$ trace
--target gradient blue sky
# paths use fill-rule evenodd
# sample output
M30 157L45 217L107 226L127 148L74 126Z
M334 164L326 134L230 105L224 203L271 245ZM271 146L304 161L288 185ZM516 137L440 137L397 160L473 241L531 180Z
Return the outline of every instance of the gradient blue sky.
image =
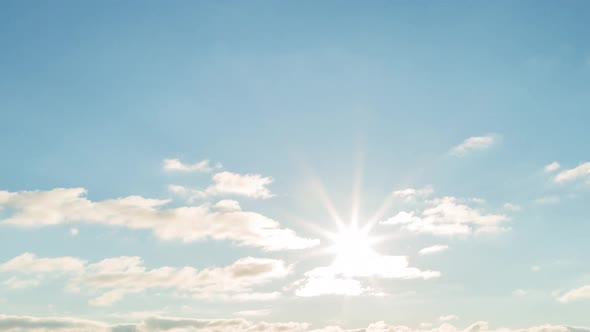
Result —
M526 328L545 324L590 326L590 133L590 45L588 41L590 3L586 1L116 1L4 1L0 3L0 327L27 317L61 316L64 320L85 319L108 324L147 322L157 316L228 320L246 315L247 325L259 321L308 323L313 329L335 324L344 329L363 328L377 321L413 329L436 329L449 322L459 330L479 321L488 321L491 327ZM146 217L144 211L120 223L94 216L98 208L84 206L83 218L70 217L56 193L55 188L85 188L79 199L97 202L133 196L171 200L156 210L198 206L227 218L212 205L223 199L236 200L243 210L277 221L276 229L292 229L294 238L320 241L320 245L266 251L263 244L244 243L239 219L227 224L235 238L177 228L178 238L164 239L153 224L137 230L129 224ZM204 269L229 267L244 256L290 265L287 273L239 290L218 290L196 299L191 289L161 286L131 291L88 282L101 273L89 265L107 258L140 256L147 270L164 267ZM338 232L320 187L347 224L357 196L360 200L359 224L364 226L385 201L391 202L368 235L382 240L372 246L377 262L386 257L407 257L410 268L440 273L434 277L413 276L408 279L369 269L363 277L336 270L327 232ZM301 296L320 267L332 268L328 282L362 283L362 294ZM167 158L188 166L209 159L210 170L174 170L165 168ZM255 292L275 293L272 299L239 301L225 296ZM120 300L98 306L93 300L109 290L126 293ZM73 272L63 267L65 256L88 262ZM52 204L27 196L29 191L45 192ZM425 255L418 251L436 244L449 249ZM36 255L31 264L15 264L27 252ZM399 190L415 187L417 195L404 196ZM17 217L29 210L35 217L26 222ZM109 213L133 210L134 201ZM182 235L193 231L198 240L182 240ZM487 217L500 218L483 230ZM170 185L183 186L185 193L174 192Z

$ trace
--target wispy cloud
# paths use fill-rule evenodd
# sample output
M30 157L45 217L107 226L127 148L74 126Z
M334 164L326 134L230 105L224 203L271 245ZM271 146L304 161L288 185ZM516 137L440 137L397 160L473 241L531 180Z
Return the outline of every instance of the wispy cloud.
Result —
M463 156L473 151L479 150L483 150L489 148L499 141L499 135L493 133L482 136L478 136L470 137L466 139L460 144L452 148L450 152L452 155L459 156Z
M485 213L478 207L469 206L478 203L472 199L464 199L450 196L440 197L441 198L426 199L419 202L425 207L416 211L401 211L390 218L379 223L386 225L399 225L405 229L413 232L424 233L429 233L439 235L465 235L473 233L499 232L509 230L509 228L501 225L510 219L506 214L489 214Z
M559 169L562 166L557 162L555 161L545 166L544 169L545 172L550 173L555 171Z
M186 164L182 163L179 159L163 159L163 169L167 171L179 171L188 172L192 171L197 172L210 172L216 169L222 168L222 164L218 163L214 166L211 166L209 160L203 160L193 164Z
M439 321L445 322L454 320L458 320L460 318L456 315L444 315L439 317Z
M426 247L420 250L419 249L419 254L424 255L426 255L440 252L445 251L449 249L449 246L447 245L436 245L432 246Z
M564 170L559 173L554 177L554 181L557 183L573 182L572 181L581 179L587 181L585 182L590 183L590 162L585 162L574 168L570 169Z
M590 300L590 285L586 285L569 291L562 295L557 299L559 302L566 303L578 300Z

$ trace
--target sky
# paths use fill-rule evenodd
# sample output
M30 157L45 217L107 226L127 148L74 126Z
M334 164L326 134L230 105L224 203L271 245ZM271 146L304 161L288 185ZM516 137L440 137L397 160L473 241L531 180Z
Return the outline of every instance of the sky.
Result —
M161 331L412 332L590 332L590 92L589 1L137 1L2 1L0 12L0 331L152 332Z

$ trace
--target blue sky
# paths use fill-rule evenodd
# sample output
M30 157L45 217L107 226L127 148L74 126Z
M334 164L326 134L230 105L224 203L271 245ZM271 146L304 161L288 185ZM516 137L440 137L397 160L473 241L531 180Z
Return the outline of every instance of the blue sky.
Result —
M557 2L545 1L372 1L367 3L326 1L156 1L44 2L2 1L0 13L0 327L13 331L31 331L33 322L41 332L57 320L63 331L161 331L174 327L184 331L210 331L216 323L228 331L346 331L359 328L374 332L405 328L415 331L458 331L510 329L587 331L589 327L590 283L589 257L590 134L590 47L587 41L589 3L582 1Z

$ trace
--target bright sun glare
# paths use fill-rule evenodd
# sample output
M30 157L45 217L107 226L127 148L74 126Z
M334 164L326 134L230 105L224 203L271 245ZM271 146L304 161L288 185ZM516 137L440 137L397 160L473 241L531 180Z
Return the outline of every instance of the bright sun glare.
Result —
M340 260L355 261L374 254L372 247L373 241L369 236L367 230L361 229L353 225L341 229L337 234L332 235L331 238L333 244L330 250L335 253L337 259Z

